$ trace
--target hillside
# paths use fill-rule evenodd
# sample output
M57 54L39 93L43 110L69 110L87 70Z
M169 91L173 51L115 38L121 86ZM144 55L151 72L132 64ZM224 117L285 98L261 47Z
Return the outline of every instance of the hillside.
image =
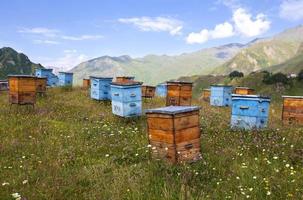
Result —
M142 58L132 58L128 56L113 57L105 56L90 60L80 64L71 70L74 74L75 80L78 81L90 75L110 76L125 75L134 75L137 79L146 82L144 83L154 84L181 76L188 76L196 74L207 74L215 67L225 62L230 59L240 50L246 47L246 45L238 44L230 44L222 46L206 49L191 53L178 55L179 56L170 56L164 55L160 56L156 55L149 55Z
M238 70L247 74L251 72L256 71L267 68L274 65L275 66L280 64L290 59L295 56L300 45L303 41L303 26L299 26L293 29L289 29L271 38L263 39L253 44L249 47L242 50L231 59L222 65L218 67L211 72L214 74L227 74L234 70Z
M38 68L43 68L43 66L39 64L32 63L26 55L22 53L19 53L13 49L8 47L5 47L0 49L0 79L3 79L7 78L7 75L12 74L30 74L34 73L35 69Z

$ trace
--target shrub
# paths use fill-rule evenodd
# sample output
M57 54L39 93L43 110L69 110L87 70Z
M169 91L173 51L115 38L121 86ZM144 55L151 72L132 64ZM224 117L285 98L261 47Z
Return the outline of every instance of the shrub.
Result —
M303 81L303 70L301 70L298 75L298 79L299 81Z
M245 75L241 72L237 71L234 71L229 74L229 78L233 79L234 78L238 77L242 77Z
M278 83L287 84L289 83L289 80L285 74L281 73L272 74L268 73L265 73L265 74L263 78L263 82L267 84L274 84Z

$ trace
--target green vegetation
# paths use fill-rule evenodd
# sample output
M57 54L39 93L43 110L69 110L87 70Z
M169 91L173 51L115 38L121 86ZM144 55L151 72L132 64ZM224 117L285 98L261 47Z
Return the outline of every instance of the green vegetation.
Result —
M261 131L234 131L229 129L230 109L210 107L208 103L194 100L193 104L203 106L200 114L201 132L201 144L202 160L192 164L182 164L174 166L150 158L146 128L146 117L124 119L111 115L111 102L97 102L90 99L86 91L75 88L71 90L57 88L49 90L46 97L39 98L35 108L13 106L10 110L7 93L0 93L0 199L13 199L12 194L17 193L26 199L34 200L53 199L156 199L301 199L303 195L303 128L298 126L282 126L280 118L281 114L281 103L280 99L274 99L271 105L269 128ZM233 84L246 84L255 88L265 90L263 83L255 82L259 77L261 81L264 74L254 74L246 78L232 79ZM144 108L159 107L164 106L164 99L144 100ZM219 77L222 82L230 78ZM298 94L302 94L302 88L297 90ZM198 78L200 85L204 82ZM287 92L292 93L291 88ZM213 76L208 79L213 80Z
M230 80L231 79L239 77L237 78L242 77L245 75L241 72L237 71L234 71L230 73L229 76Z

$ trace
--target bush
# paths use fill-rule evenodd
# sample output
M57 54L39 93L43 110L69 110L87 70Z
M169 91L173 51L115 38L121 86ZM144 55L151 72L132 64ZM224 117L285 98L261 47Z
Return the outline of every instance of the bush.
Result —
M303 81L303 70L301 70L298 75L298 79L299 81Z
M267 84L274 84L278 83L287 84L289 83L289 80L285 74L281 73L272 74L268 73L265 73L265 74L263 78L263 82Z
M245 75L241 72L237 71L234 71L229 74L229 78L233 79L234 78L238 77L242 77Z

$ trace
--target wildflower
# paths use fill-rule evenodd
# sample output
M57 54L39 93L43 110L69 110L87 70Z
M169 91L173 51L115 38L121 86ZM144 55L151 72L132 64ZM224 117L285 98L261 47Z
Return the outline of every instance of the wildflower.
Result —
M25 157L27 156L22 156L23 159L27 158Z
M268 192L266 193L268 196L272 194L271 193L270 191L266 191Z
M149 148L153 145L148 144L147 147Z
M249 188L249 191L253 191L253 188Z
M27 184L28 182L28 180L23 180L22 184Z
M276 160L279 158L276 156L274 156L273 159Z
M21 200L21 195L18 193L12 193L11 195L14 199L19 200Z
M253 179L257 179L257 177L255 176L253 176Z
M104 155L107 157L109 157L109 154Z
M239 180L240 179L237 175L236 179Z
M286 164L285 167L289 168L290 166L290 164Z
M3 182L2 185L3 186L9 185L9 183L7 182Z
M135 156L138 156L140 154L136 153Z

